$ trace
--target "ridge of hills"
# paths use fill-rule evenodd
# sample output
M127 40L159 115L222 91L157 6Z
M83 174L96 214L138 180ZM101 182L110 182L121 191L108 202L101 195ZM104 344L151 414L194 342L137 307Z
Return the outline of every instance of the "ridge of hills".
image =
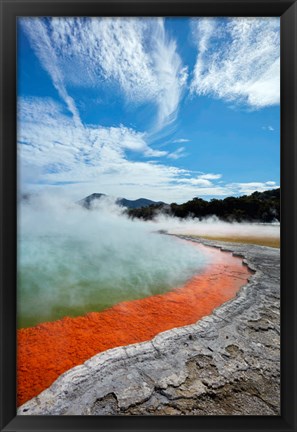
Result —
M136 209L146 207L153 205L165 205L165 203L160 201L157 202L155 201L144 198L140 198L135 200L131 200L124 198L117 198L116 200L116 204L120 205L129 209ZM90 209L93 202L104 197L108 197L108 195L101 193L94 193L77 202L79 203L79 204L88 209Z

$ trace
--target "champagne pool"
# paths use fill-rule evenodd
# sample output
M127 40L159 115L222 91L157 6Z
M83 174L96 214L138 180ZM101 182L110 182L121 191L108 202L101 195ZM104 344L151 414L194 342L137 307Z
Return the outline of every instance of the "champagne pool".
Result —
M69 235L26 235L21 237L19 243L18 278L18 328L30 327L46 321L53 321L67 316L72 317L95 311L101 311L123 301L138 299L164 293L185 282L204 268L208 260L205 254L180 240L164 235L153 233L128 238L126 233L122 233L116 240L113 235L110 242L106 241L107 234L102 240L93 238Z
M126 218L118 208L109 209L109 204L90 212L75 205L64 205L48 200L21 206L18 233L18 277L17 310L18 329L17 382L18 405L37 395L51 384L65 371L85 361L93 355L111 348L149 340L162 331L190 324L211 313L213 309L233 297L242 285L246 283L249 272L240 259L219 251L156 232L160 227Z
M208 258L208 264L198 273L181 286L168 292L136 300L121 302L114 306L101 312L92 312L85 315L73 318L64 317L63 319L45 323L29 328L18 329L17 388L18 406L35 396L48 387L64 372L84 362L94 355L112 348L150 340L160 332L193 323L212 312L214 308L235 296L240 287L246 284L250 273L247 267L242 264L242 260L233 256L229 253L189 243L190 247ZM176 241L180 247L184 246L181 241Z

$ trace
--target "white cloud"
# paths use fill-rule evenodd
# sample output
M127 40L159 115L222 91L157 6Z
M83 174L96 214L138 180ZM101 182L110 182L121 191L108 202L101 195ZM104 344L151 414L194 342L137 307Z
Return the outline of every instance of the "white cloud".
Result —
M186 147L181 147L179 148L175 151L171 153L170 152L167 156L168 158L176 160L186 156L187 154L184 152L185 148Z
M198 24L198 28L192 27L194 39L195 39L198 46L199 52L201 54L205 53L208 50L211 38L212 37L215 30L215 20L212 18L203 18L198 21L194 20L193 23ZM199 31L194 31L197 30Z
M136 132L132 129L121 125L118 127L112 127L108 128L100 127L95 127L89 126L88 129L90 140L94 145L104 143L104 145L113 148L123 156L123 150L129 150L134 151L142 154L147 157L159 157L167 155L166 151L155 150L149 147L146 142L144 133Z
M185 178L177 180L178 183L182 183L189 184L196 186L203 187L209 187L213 186L212 182L209 181L209 180L197 178Z
M262 128L263 130L274 131L275 129L270 125L266 126L263 126Z
M122 91L128 101L132 103L150 102L156 104L158 109L157 122L157 127L161 128L175 120L183 88L187 79L187 71L178 55L175 41L166 35L163 19L137 18L50 18L46 20L38 18L21 18L22 23L34 50L44 68L50 75L56 88L75 118L79 118L76 108L72 99L66 91L66 84L79 87L91 87L96 88L111 85Z
M278 18L254 18L231 18L224 20L217 18L199 18L192 21L193 34L197 45L198 53L191 86L191 91L200 95L208 95L234 102L240 102L256 109L278 104L280 99L280 23Z
M230 190L237 194L244 194L248 195L256 191L261 192L271 189L279 188L280 186L275 183L277 182L272 181L268 181L266 182L255 182L237 183L233 183L226 185Z
M206 173L208 174L202 174L198 176L199 179L214 180L220 179L223 176L220 174Z
M189 139L181 138L179 139L177 139L171 142L175 143L183 143L191 141Z
M159 108L158 122L157 129L167 125L175 120L179 103L182 93L183 87L187 80L188 76L187 68L183 66L180 58L177 53L176 44L174 40L168 38L165 33L164 22L162 19L158 19L158 24L154 26L152 43L155 48L152 52L152 56L157 79L160 84L160 88L157 97Z
M198 49L198 56L196 62L194 74L194 80L191 85L193 90L196 84L195 82L197 76L198 77L203 73L205 57L204 59L204 53L208 50L211 39L214 34L215 30L216 21L212 18L202 18L198 19L192 19L192 31L193 37Z

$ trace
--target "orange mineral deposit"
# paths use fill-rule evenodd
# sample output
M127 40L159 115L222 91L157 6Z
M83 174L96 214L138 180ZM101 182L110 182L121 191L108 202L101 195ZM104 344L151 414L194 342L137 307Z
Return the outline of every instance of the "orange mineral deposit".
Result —
M195 276L181 287L167 293L133 301L119 303L113 307L102 312L93 312L86 315L74 318L66 317L58 321L44 323L31 328L19 329L18 334L17 384L17 395L18 405L21 405L48 387L65 371L84 362L94 355L114 347L122 346L152 339L157 334L166 330L195 323L199 319L209 314L217 307L234 297L240 288L247 283L247 279L251 272L243 265L241 259L233 257L230 253L222 252L213 248L209 248L193 243L197 247L202 248L204 253L210 257L210 264L199 274Z

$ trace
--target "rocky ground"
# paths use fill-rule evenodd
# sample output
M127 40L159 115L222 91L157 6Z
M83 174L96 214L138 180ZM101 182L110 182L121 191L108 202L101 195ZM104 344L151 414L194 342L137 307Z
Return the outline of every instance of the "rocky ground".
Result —
M204 244L223 248L243 257L243 262L255 271L248 284L241 289L236 298L219 307L210 315L190 326L173 329L160 334L151 341L110 350L94 356L83 364L68 371L58 378L51 387L20 407L18 411L18 415L280 415L280 253L278 249L261 246L247 245L195 239Z

